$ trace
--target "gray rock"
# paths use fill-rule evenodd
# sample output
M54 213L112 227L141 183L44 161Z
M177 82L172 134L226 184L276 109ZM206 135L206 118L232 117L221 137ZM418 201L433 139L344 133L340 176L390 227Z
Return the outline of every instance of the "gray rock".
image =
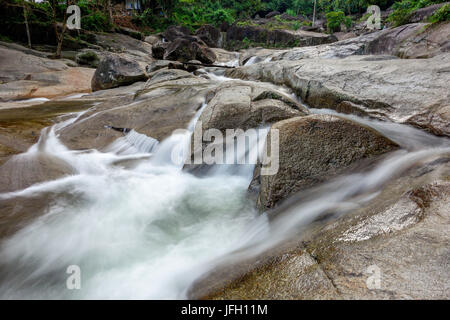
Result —
M144 41L152 45L154 45L162 40L160 38L159 36L152 35L148 35L150 36L145 37Z
M273 11L269 12L269 13L265 15L265 18L269 19L278 15L280 15L280 12L278 11Z
M157 60L146 66L146 70L147 74L149 74L155 71L165 68L167 68L171 62L172 61L164 60Z
M119 55L113 54L109 54L103 59L101 61L93 76L91 84L93 91L107 89L131 84L135 82L146 80L147 76L143 67L138 63L124 58Z
M197 282L190 290L190 298L225 299L448 299L450 286L448 274L450 252L448 232L450 188L449 174L450 168L448 157L435 160L431 159L424 164L392 181L372 200L366 205L336 219L315 222L293 239L278 248L244 261L227 266L220 266ZM375 267L380 276L379 288L369 288L368 284L375 271Z
M422 8L420 8L416 10L411 13L410 14L408 18L408 22L411 23L423 22L430 17L439 9L446 4L448 4L448 2L444 3L440 3L429 6Z
M191 34L190 30L186 27L180 26L170 26L164 31L163 36L167 41L173 41L178 38L183 37L190 36Z
M278 61L247 66L227 71L226 75L237 78L265 81L290 86L303 101L313 108L326 108L345 113L352 113L380 119L388 119L395 122L412 124L428 131L442 135L450 136L448 124L448 110L443 108L447 106L449 98L447 74L450 67L450 55L442 54L430 59L423 59L407 60L403 59L372 61L367 61L368 56L355 56L344 59L305 59L297 61Z
M152 54L153 58L158 59L163 59L166 50L169 45L169 43L167 42L158 42L152 46Z
M222 47L222 35L219 29L216 28L210 25L205 25L201 27L196 31L196 36L206 43L209 47L218 48Z
M275 175L254 176L261 182L257 205L262 211L271 208L294 193L308 189L332 178L362 161L367 161L399 147L395 143L384 137L372 129L364 127L355 122L330 115L312 115L304 117L297 117L278 122L273 125L269 133L268 142L273 130L279 130L279 170Z
M164 60L171 60L183 62L187 62L191 60L198 60L204 63L208 64L212 64L216 59L214 52L201 42L195 40L190 38L178 38L170 43L165 51L164 56Z

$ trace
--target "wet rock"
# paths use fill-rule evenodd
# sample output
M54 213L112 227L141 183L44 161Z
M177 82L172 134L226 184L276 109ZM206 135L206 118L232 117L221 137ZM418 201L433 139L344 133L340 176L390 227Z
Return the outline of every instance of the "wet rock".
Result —
M34 154L25 154L17 155L11 158L0 167L0 181L4 182L0 188L0 192L10 192L20 190L40 182L54 180L69 175L74 174L75 170L63 160L45 153L38 153Z
M131 86L95 92L91 97L102 101L73 123L61 130L60 137L63 143L71 149L84 149L95 148L99 150L106 150L110 144L118 138L123 137L122 133L104 128L104 125L125 128L132 128L141 133L152 137L160 141L167 137L176 129L184 129L195 114L196 110L200 107L203 100L214 85L205 79L194 76L186 71L173 69L160 69L150 74L150 78L144 85L137 87ZM121 89L116 94L111 91Z
M299 191L305 190L328 180L361 161L377 157L398 147L395 143L384 137L372 129L364 127L357 123L337 117L328 115L312 115L304 117L297 117L275 123L270 129L268 141L274 129L279 131L279 168L277 173L273 175L265 175L260 177L261 185L257 205L262 210L274 207L278 202Z
M236 81L230 81L220 85L214 90L214 94L201 114L197 124L195 130L203 133L210 129L219 130L223 135L227 134L227 129L241 130L256 129L284 119L301 116L309 114L309 111L286 94L267 84L253 84L243 83ZM224 141L201 141L201 144L196 144L192 139L191 159L195 159L196 155L202 154L206 147L213 143L224 143ZM201 164L188 164L183 168L201 176L209 170L209 164L203 163Z
M100 62L98 67L95 72L91 83L93 91L107 89L131 84L135 82L146 80L147 76L142 65L136 62L124 58L119 55L113 54L109 54Z
M244 79L266 81L289 86L310 106L314 108L326 108L345 113L351 113L403 123L411 123L432 132L439 132L449 137L448 127L444 123L446 115L444 111L437 111L448 105L449 100L447 74L450 67L450 55L442 54L430 59L421 59L409 60L401 59L387 60L367 59L371 56L355 56L344 59L307 59L296 61L279 61L247 66L227 71L228 76ZM424 86L423 83L432 83L432 87ZM428 117L435 120L423 120Z
M438 299L449 299L448 262L450 253L448 235L450 182L448 178L450 172L449 157L432 160L392 181L369 203L338 218L323 222L318 221L310 225L294 238L278 248L241 262L221 266L197 282L190 291L190 298L227 299ZM372 280L376 272L380 276L378 284Z
M170 81L174 81L184 79L194 79L198 82L202 82L203 80L198 78L194 76L190 73L184 70L176 69L162 69L149 74L149 79L146 83L144 89L149 91L155 84ZM136 95L138 96L143 92L140 92Z
M201 27L196 31L196 36L198 37L203 41L210 47L214 48L218 48L222 47L222 36L220 30L210 25L205 25Z
M200 117L203 125L203 131L211 128L215 128L219 130L232 129L243 129L256 128L264 124L274 123L274 122L296 116L309 114L307 110L286 95L272 89L262 86L255 85L253 86L241 84L238 82L220 86Z

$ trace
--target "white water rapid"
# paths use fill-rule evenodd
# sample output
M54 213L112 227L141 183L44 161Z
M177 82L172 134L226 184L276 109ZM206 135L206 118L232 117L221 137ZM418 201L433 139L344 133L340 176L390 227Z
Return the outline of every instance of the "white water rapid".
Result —
M406 126L346 116L372 127L399 143L404 149L392 154L370 171L351 174L329 182L318 188L302 201L293 200L283 213L269 224L267 217L257 213L252 202L247 197L247 189L253 174L253 165L247 165L238 170L232 166L219 168L200 178L183 171L181 165L170 162L172 151L177 150L182 158L196 122L204 108L200 108L185 134L176 134L160 142L134 131L115 141L105 153L96 150L80 151L69 150L58 140L58 131L73 119L44 130L40 141L27 152L27 156L42 154L61 160L73 168L74 174L55 180L36 184L22 190L0 194L0 200L39 197L51 194L53 200L43 214L38 216L0 244L0 298L63 299L183 299L194 281L220 263L234 261L256 255L276 245L322 214L331 211L342 214L372 199L388 180L406 168L431 156L450 153L448 141ZM67 268L73 265L79 266L81 271L81 290L68 290L66 286ZM134 161L134 166L124 166L120 163Z

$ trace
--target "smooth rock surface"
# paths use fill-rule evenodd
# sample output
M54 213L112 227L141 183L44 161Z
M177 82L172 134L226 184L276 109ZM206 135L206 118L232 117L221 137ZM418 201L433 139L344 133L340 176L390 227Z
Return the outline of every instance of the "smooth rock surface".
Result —
M329 115L310 115L303 117L296 117L275 123L269 132L268 142L273 131L278 129L279 143L279 168L277 173L273 175L262 175L258 177L260 181L260 189L256 205L262 210L272 208L279 202L297 192L308 189L329 180L360 162L370 160L399 147L393 142L371 129L349 120ZM271 155L270 144L266 144L270 148L267 154ZM260 168L255 168L256 173Z
M131 84L135 82L146 80L147 76L145 72L145 66L134 61L122 57L116 54L110 54L101 60L98 67L95 72L91 82L92 90L94 91L112 88Z
M227 71L228 76L244 79L266 81L288 86L293 89L300 98L312 108L324 108L333 109L339 112L350 113L403 123L408 123L436 134L450 136L450 131L447 108L450 97L448 87L448 73L450 69L450 54L442 54L429 59L406 60L402 59L379 59L381 56L356 56L343 59L305 59L297 61L279 61L250 65Z

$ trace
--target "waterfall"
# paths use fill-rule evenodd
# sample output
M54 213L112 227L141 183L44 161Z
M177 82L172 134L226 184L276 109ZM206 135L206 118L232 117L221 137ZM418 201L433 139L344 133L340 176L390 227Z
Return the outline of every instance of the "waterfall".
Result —
M73 118L43 130L39 142L27 151L26 156L43 155L58 159L74 169L72 174L10 192L0 193L0 201L28 200L32 204L46 203L46 208L41 215L23 225L21 229L0 243L0 299L180 299L187 298L188 290L197 279L220 264L234 262L258 255L295 235L301 229L325 213L344 214L364 204L378 194L386 183L412 166L434 156L450 154L448 139L435 137L416 129L403 125L365 119L355 116L341 115L377 130L400 145L402 149L389 155L380 163L366 172L357 172L342 176L306 192L302 198L295 196L279 208L280 213L269 223L267 214L259 214L247 197L247 189L252 177L254 165L215 165L206 176L197 177L181 169L188 154L188 147L197 122L207 104L203 103L185 130L176 132L159 143L153 138L132 130L101 152L97 150L78 151L67 149L58 138L58 130L74 123L82 114L75 114ZM236 161L249 157L251 163L261 152L260 141L264 141L269 127L264 127L248 143L248 147L233 155ZM67 272L69 266L78 266L81 271L81 290L70 290L66 288ZM135 166L116 165L130 160L137 161ZM317 113L335 113L329 110L311 110Z

